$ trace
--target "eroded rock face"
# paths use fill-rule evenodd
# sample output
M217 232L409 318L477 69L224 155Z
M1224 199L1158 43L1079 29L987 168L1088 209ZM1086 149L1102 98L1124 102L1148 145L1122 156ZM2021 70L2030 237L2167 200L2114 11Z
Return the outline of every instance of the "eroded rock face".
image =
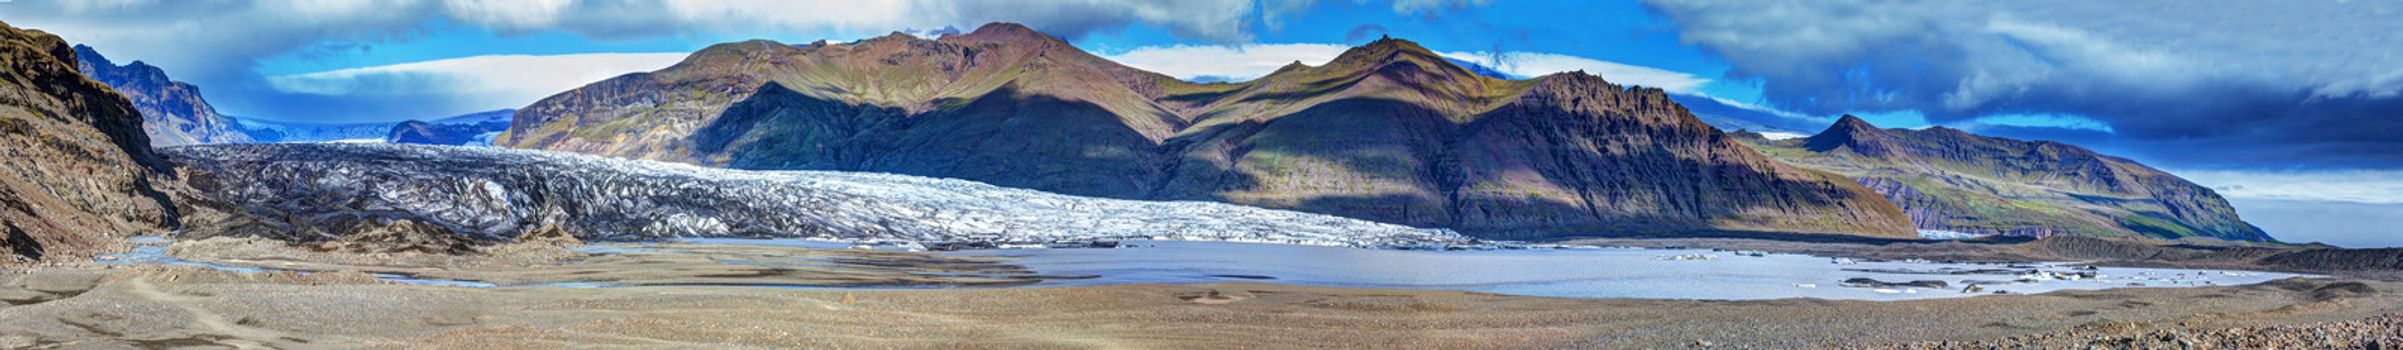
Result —
M247 228L215 231L197 227L186 232L219 232L230 235L262 235L296 241L326 241L373 230L445 230L480 240L512 240L531 234L556 237L555 229L585 240L647 240L677 237L792 237L867 240L957 241L1054 241L1096 239L1174 239L1263 241L1372 247L1397 247L1470 243L1456 234L1322 215L1199 202L1154 202L1075 197L961 181L881 174L813 171L741 171L553 152L481 148L370 144L260 144L175 147L162 152L188 170L191 187L238 207L252 218L225 223Z
M0 88L0 149L0 265L36 260L79 260L116 243L118 237L159 232L177 218L169 198L153 186L166 166L152 153L142 127L142 117L125 97L119 96L102 83L86 78L76 68L75 50L54 35L0 25Z

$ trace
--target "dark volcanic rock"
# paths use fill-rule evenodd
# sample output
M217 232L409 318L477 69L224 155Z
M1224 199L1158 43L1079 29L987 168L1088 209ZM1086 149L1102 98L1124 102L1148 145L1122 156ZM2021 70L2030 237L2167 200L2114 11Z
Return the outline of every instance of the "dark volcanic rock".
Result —
M0 91L0 145L0 196L0 266L28 260L80 260L128 235L158 233L176 220L174 204L151 183L159 180L166 164L153 155L141 124L144 118L126 98L111 91L106 85L85 77L76 68L76 51L56 36L0 24Z

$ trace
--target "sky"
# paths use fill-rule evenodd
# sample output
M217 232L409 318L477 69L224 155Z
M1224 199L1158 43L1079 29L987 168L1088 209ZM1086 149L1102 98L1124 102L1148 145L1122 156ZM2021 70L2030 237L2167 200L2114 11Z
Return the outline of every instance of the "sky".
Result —
M1889 127L1947 126L1990 135L2066 142L2137 160L2221 190L2247 219L2288 240L2342 240L2354 245L2403 246L2403 195L2403 19L2403 2L2379 0L2197 3L2167 0L1897 1L1871 0L1777 1L1194 0L1190 1L1062 0L927 1L617 0L468 1L464 0L0 0L0 20L90 45L117 62L145 61L197 86L226 115L285 121L346 122L423 119L525 105L543 97L619 74L663 68L709 44L759 38L788 42L847 41L899 32L930 37L995 21L1019 22L1131 66L1196 80L1244 80L1292 62L1323 63L1348 47L1386 36L1413 40L1448 57L1524 77L1578 69L1621 83L1664 88L1690 103L1756 116L1807 134L1846 113Z

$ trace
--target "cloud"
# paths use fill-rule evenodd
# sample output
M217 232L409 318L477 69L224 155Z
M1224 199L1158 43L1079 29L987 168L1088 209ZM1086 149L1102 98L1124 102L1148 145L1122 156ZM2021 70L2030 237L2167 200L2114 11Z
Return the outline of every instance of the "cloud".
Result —
M1533 77L1555 73L1581 70L1620 84L1630 84L1661 88L1670 92L1683 93L1692 93L1712 80L1687 73L1649 67L1631 65L1575 56L1548 53L1508 52L1497 55L1490 52L1444 52L1445 57L1484 65L1514 76Z
M1350 47L1342 44L1290 43L1288 44L1147 46L1103 57L1129 66L1190 80L1200 77L1218 77L1239 80L1246 80L1262 76L1288 64L1299 62L1310 65L1322 65L1332 60ZM1519 77L1533 77L1555 73L1582 70L1617 83L1657 87L1671 92L1691 94L1711 80L1687 73L1560 54L1525 52L1509 52L1499 55L1482 52L1447 52L1440 54L1448 58L1492 67L1506 74ZM1509 57L1510 66L1498 66L1492 63L1496 56ZM1759 108L1738 103L1743 107Z
M2086 117L2115 131L2114 142L2143 156L2198 166L2403 168L2403 139L2391 136L2403 121L2403 54L2403 21L2394 20L2403 3L2354 1L2229 3L2204 6L2169 0L2111 1L2048 0L1995 2L1848 0L1790 2L1646 0L1645 4L1673 24L1682 40L1728 62L1728 79L1758 80L1773 107L1812 114L1913 109L1936 123L1962 122L1999 114L2062 114Z
M2238 198L2230 201L2240 216L2283 242L2316 242L2351 248L2374 248L2403 247L2403 204L2371 204L2344 202L2289 200L2259 200Z
M1480 7L1489 4L1492 0L1397 0L1392 3L1392 8L1395 13L1407 16L1424 13L1432 16L1447 11L1455 11L1473 7Z
M2214 188L2226 197L2248 199L2329 201L2380 204L2403 204L2403 180L2403 171L2389 170L2306 171L2187 170L2173 172L2191 181Z
M539 56L525 55L489 55L268 77L267 82L276 90L289 93L357 98L420 99L461 112L522 107L544 97L618 75L661 69L682 60L687 53L601 53Z
M1350 47L1344 45L1299 43L1295 44L1263 44L1234 46L1212 45L1147 46L1103 57L1129 66L1189 80L1204 77L1216 77L1235 80L1248 80L1262 76L1288 64L1296 62L1313 65L1320 65L1332 60Z

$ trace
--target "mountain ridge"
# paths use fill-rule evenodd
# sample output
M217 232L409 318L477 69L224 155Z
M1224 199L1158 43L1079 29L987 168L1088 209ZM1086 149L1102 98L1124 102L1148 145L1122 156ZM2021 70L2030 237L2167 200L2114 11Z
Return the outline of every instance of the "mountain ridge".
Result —
M1108 61L1016 24L994 24L932 40L899 35L842 43L781 44L759 40L713 45L664 70L624 75L552 96L521 109L499 145L754 169L854 170L959 178L1071 194L1124 198L1216 201L1533 239L1571 235L1736 230L1910 236L1902 212L1848 179L1769 161L1689 115L1657 89L1623 87L1579 72L1512 81L1485 77L1406 40L1386 38L1354 48L1323 66L1293 65L1244 83L1190 83ZM1525 144L1528 137L1550 137L1559 143Z
M2076 235L2128 236L2160 238L2204 237L2243 241L2269 241L2272 237L2240 219L2229 204L2213 190L2130 160L2056 142L2020 140L1983 136L1941 126L1918 130L1879 128L1849 114L1820 134L1798 140L1744 140L1764 153L1789 163L1854 176L1908 211L1920 229L2031 236Z
M254 141L237 120L220 114L202 97L198 87L181 81L174 81L161 69L138 60L121 66L116 65L91 47L84 45L73 45L79 70L93 79L109 85L113 90L127 97L144 116L144 128L154 146L167 146L216 143L244 143Z

